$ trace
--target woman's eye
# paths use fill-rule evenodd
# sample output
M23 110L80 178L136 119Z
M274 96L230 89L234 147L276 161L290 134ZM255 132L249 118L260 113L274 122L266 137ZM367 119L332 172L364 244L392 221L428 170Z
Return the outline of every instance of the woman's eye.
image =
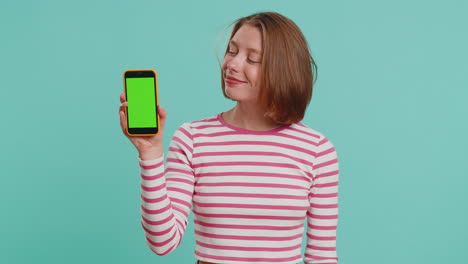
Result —
M261 63L259 61L248 58L248 61L251 63Z

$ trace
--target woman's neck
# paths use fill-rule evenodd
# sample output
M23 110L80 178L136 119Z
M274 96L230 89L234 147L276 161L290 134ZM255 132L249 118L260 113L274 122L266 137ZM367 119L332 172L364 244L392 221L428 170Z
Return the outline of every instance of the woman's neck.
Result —
M253 105L248 105L238 102L236 106L223 114L223 119L228 123L236 127L256 131L266 131L271 130L278 127L280 125L264 116L265 110L257 106Z

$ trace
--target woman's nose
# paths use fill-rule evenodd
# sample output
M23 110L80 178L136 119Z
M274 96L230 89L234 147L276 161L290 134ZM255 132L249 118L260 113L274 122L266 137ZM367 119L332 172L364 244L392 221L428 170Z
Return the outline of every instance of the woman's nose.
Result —
M239 56L234 56L236 57L230 58L230 60L226 62L228 63L226 65L228 70L238 71L240 66Z

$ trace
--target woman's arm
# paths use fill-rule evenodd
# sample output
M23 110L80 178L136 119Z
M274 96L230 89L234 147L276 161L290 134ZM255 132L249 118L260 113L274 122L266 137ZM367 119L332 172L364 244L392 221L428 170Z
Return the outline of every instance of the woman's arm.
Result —
M179 245L187 224L187 220L191 205L194 182L194 177L191 164L193 145L189 126L184 124L175 133L170 144L166 169L164 168L162 147L164 128L167 113L162 107L158 106L158 112L160 119L160 132L154 136L131 136L126 133L127 123L126 112L127 104L125 96L123 92L120 96L121 105L119 111L121 129L138 151L141 171L141 204L142 224L149 247L156 253L160 255L168 254Z
M338 218L338 188L339 166L336 151L332 143L327 138L322 137L320 141L313 166L314 172L313 171L314 180L309 195L310 208L308 212L307 245L304 262L307 263L337 263L338 258L336 252L336 234Z
M141 204L142 224L145 234L148 246L158 255L164 255L173 251L180 243L186 228L188 216L191 208L195 177L191 164L193 147L193 143L188 125L184 124L175 133L170 144L166 162L166 168L164 168L163 157L153 160L140 160L141 174Z

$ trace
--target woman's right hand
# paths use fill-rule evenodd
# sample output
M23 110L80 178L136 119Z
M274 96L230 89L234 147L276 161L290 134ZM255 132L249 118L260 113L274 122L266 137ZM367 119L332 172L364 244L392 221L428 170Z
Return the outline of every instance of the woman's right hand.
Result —
M158 158L163 155L163 138L164 126L166 119L167 111L160 106L157 106L157 110L159 117L160 124L159 125L159 131L157 135L153 136L130 136L127 132L127 124L126 109L128 105L124 92L120 96L120 100L121 104L119 108L120 122L121 128L123 132L136 148L139 154L140 160L149 160Z

